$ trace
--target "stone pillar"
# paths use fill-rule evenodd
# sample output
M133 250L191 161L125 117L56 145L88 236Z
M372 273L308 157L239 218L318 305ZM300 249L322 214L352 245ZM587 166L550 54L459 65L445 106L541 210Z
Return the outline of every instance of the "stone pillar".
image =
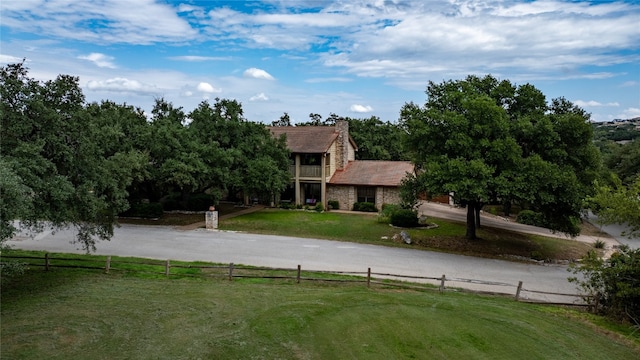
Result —
M213 230L218 229L218 211L215 211L215 207L211 206L207 212L205 213L205 217L206 229L209 230Z

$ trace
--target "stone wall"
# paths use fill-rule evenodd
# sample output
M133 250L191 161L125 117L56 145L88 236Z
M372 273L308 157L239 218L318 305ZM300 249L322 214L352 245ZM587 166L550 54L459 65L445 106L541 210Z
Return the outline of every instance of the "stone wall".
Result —
M401 201L399 188L395 187L378 187L376 191L376 207L381 210L383 204L400 204Z
M351 210L355 201L355 188L352 186L328 185L327 188L327 200L332 201L334 200L339 202L339 210Z
M356 186L338 185L329 185L327 188L327 201L337 200L339 203L340 210L352 210L353 204L357 201ZM400 193L398 188L392 187L376 187L376 207L381 210L383 204L400 204Z

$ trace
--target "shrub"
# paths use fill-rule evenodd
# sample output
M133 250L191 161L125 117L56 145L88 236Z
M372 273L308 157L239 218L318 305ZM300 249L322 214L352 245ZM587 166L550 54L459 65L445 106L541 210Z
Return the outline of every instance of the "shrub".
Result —
M210 206L214 204L214 199L212 195L204 194L191 194L188 199L186 205L186 210L193 211L206 211Z
M571 264L569 269L575 274L582 273L581 279L574 277L568 280L575 283L585 292L585 301L595 307L597 311L614 319L633 322L637 324L640 318L640 249L631 250L628 246L623 246L607 260L602 259L592 249L579 265Z
M378 210L375 205L374 203L366 202L355 202L353 206L353 211L370 212L378 212Z
M417 214L415 211L408 209L399 209L391 214L390 219L392 225L399 227L409 228L418 226L418 219Z
M297 206L293 203L289 202L281 202L280 204L279 202L279 207L283 209L295 209L296 207Z
M323 212L324 210L324 206L320 201L315 207L315 211L319 212Z
M180 203L180 194L173 193L171 194L166 196L160 200L160 204L161 203L164 210L169 211L176 210L180 210L182 207Z
M533 211L531 210L522 210L518 215L516 221L519 223L528 225L539 226L543 226L543 219L541 214Z
M163 212L163 206L159 203L133 203L128 210L121 214L122 216L129 217L152 218L158 218L162 216Z
M382 205L381 217L382 216L390 218L393 213L402 209L399 205L393 204L386 204L386 203Z
M329 200L328 203L329 209L339 209L339 202L336 200Z
M604 249L606 245L606 244L603 240L599 239L598 239L593 243L594 248L599 249Z

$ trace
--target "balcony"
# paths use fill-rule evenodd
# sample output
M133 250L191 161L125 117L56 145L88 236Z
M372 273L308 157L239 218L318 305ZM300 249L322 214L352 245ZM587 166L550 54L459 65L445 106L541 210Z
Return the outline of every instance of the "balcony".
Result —
M322 178L322 167L317 165L300 165L300 178ZM290 172L292 177L295 177L295 165L290 165ZM325 172L326 176L330 176L330 166L326 165L325 168Z

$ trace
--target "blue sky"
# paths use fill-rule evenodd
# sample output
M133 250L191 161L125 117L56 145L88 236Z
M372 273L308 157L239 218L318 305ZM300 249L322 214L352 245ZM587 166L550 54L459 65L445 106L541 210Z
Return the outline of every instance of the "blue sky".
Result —
M3 0L0 4L0 64L18 62L25 58L31 77L45 81L63 73L78 76L88 102L109 99L151 110L155 98L162 97L189 113L203 100L219 97L241 101L247 120L269 123L287 112L294 122L308 121L310 112L327 117L330 113L355 118L379 117L384 121L396 121L404 102L424 103L427 83L487 74L519 84L532 83L550 99L563 96L591 113L594 121L640 117L640 1L488 0L298 0L267 1L57 0Z

